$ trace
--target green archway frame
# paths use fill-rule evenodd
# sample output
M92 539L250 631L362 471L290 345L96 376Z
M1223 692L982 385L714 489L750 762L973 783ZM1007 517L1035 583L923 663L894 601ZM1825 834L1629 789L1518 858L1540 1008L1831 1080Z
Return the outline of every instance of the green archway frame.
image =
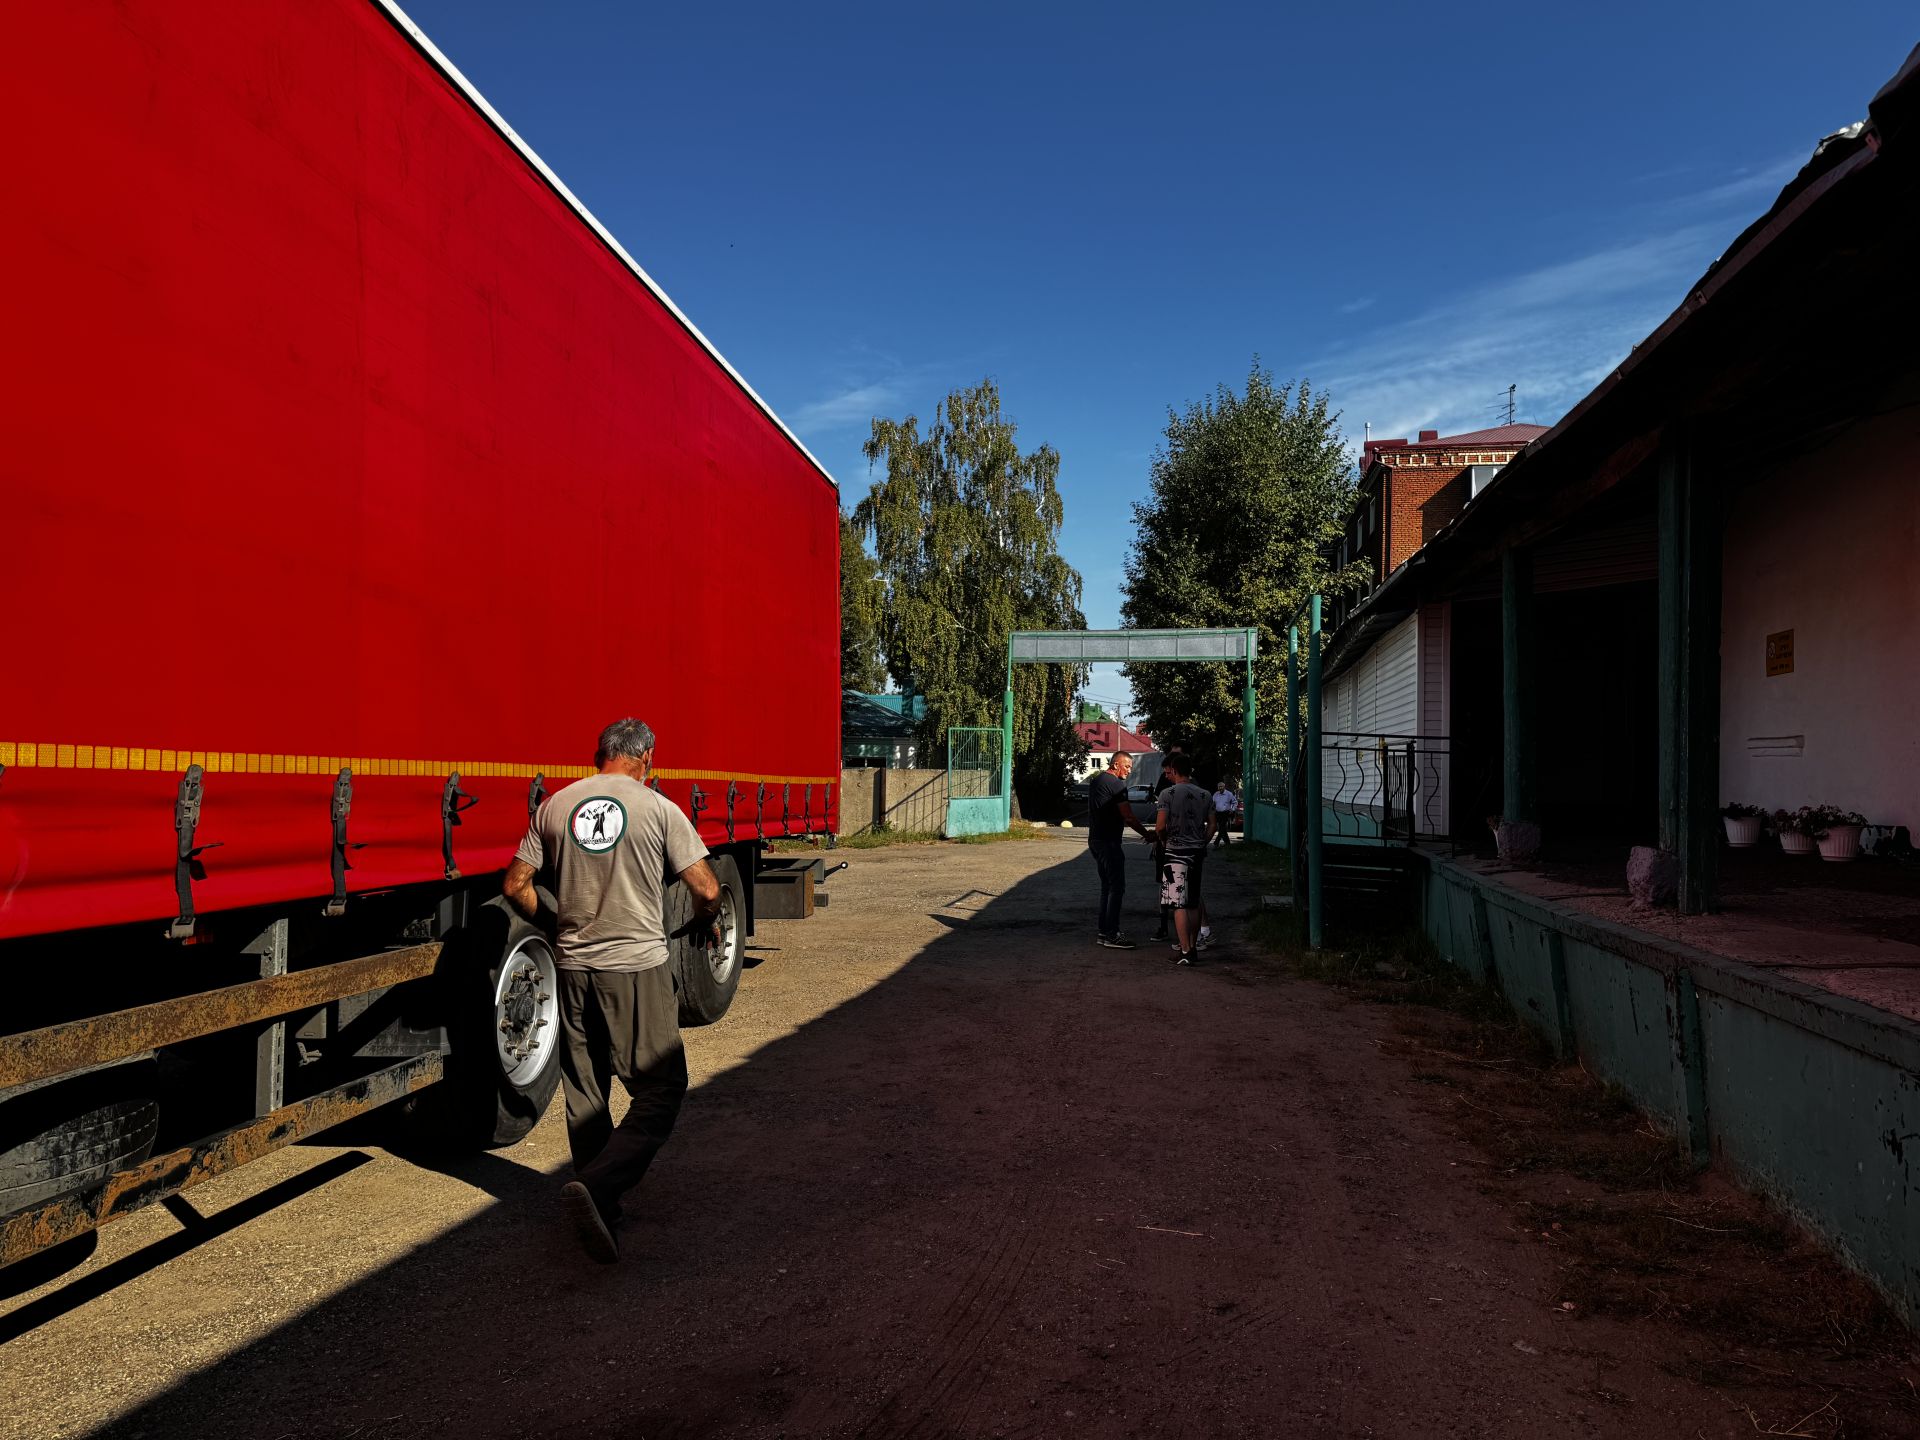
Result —
M1258 650L1258 630L1253 627L1166 630L1013 631L1009 637L1007 686L1003 696L1002 749L1003 830L1011 823L1014 694L1012 688L1012 668L1019 663L1101 663L1242 662L1244 666L1242 787L1251 785L1257 766L1257 705L1253 669ZM1321 597L1313 594L1287 625L1287 744L1289 773L1302 750L1295 732L1302 633L1305 629L1307 709L1305 753L1319 756ZM1303 824L1299 809L1318 817L1321 801L1318 762L1304 766L1305 806L1288 805L1289 850L1297 866L1303 857L1307 892L1304 916L1309 944L1316 949L1322 944L1321 825Z

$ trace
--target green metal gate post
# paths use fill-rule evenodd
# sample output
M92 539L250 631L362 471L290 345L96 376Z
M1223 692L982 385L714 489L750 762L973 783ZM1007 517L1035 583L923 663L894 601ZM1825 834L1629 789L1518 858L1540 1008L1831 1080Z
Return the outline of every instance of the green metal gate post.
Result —
M1007 680L1003 700L1001 771L1002 792L1007 819L1006 829L1010 830L1013 804L1012 773L1012 760L1014 737L1013 638L1010 632L1008 644Z
M1321 656L1322 610L1321 597L1316 594L1309 600L1309 628L1307 666L1307 703L1305 763L1308 879L1308 944L1313 950L1321 949L1324 935L1323 896L1323 855L1321 733Z
M1297 881L1301 868L1302 842L1301 813L1304 805L1295 798L1295 781L1301 778L1298 772L1299 728L1298 682L1299 636L1297 624L1290 620L1287 633L1285 743L1286 781L1286 800L1288 815L1289 872L1295 876L1294 901L1297 906L1301 896Z
M1251 804L1253 797L1252 788L1257 782L1256 767L1257 763L1256 712L1257 700L1254 675L1254 649L1257 633L1250 627L1247 631L1244 699L1243 714L1243 767L1240 787L1247 803Z

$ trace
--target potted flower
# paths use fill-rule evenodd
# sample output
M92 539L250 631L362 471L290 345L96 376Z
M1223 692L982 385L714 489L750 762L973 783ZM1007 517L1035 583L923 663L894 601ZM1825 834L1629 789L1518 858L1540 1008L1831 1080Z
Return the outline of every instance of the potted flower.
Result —
M1726 804L1722 811L1723 821L1728 842L1731 848L1749 848L1757 844L1761 836L1765 812L1759 807L1737 802Z
M1796 811L1776 810L1772 817L1772 825L1780 841L1782 851L1789 855L1805 855L1815 853L1816 843L1813 827L1811 807L1803 807Z
M1860 853L1860 834L1866 823L1864 815L1821 804L1809 809L1810 830L1824 861L1849 862L1857 859Z

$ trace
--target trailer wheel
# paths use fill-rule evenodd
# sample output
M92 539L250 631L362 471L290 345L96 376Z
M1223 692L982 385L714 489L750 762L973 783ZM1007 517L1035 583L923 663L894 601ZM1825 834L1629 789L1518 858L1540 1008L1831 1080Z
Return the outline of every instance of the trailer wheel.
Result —
M672 959L679 982L679 1018L683 1027L714 1023L725 1015L738 988L744 964L746 936L746 900L738 867L731 855L713 855L709 861L721 891L719 917L723 943L713 951L693 946L684 940L672 941ZM684 885L676 883L670 894L671 917L669 930L677 928L691 915L691 901Z
M478 907L471 922L446 938L438 973L440 983L449 988L450 1042L447 1095L433 1126L441 1138L466 1146L497 1148L515 1144L537 1124L559 1084L562 1027L556 954L549 939L498 895Z
M6 1215L96 1187L114 1173L139 1163L149 1155L158 1129L158 1064L151 1056L37 1087L0 1105L0 1215Z

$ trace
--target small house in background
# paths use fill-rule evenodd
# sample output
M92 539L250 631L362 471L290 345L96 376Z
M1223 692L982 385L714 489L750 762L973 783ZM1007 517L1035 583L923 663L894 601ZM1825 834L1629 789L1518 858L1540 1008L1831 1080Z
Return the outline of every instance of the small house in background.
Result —
M1116 754L1123 753L1141 755L1152 753L1155 747L1150 737L1113 721L1077 722L1075 732L1088 747L1088 753L1072 772L1072 778L1075 783L1085 782L1109 765Z
M914 769L919 764L917 726L926 716L925 696L890 693L874 694L845 689L842 700L842 736L844 768Z

